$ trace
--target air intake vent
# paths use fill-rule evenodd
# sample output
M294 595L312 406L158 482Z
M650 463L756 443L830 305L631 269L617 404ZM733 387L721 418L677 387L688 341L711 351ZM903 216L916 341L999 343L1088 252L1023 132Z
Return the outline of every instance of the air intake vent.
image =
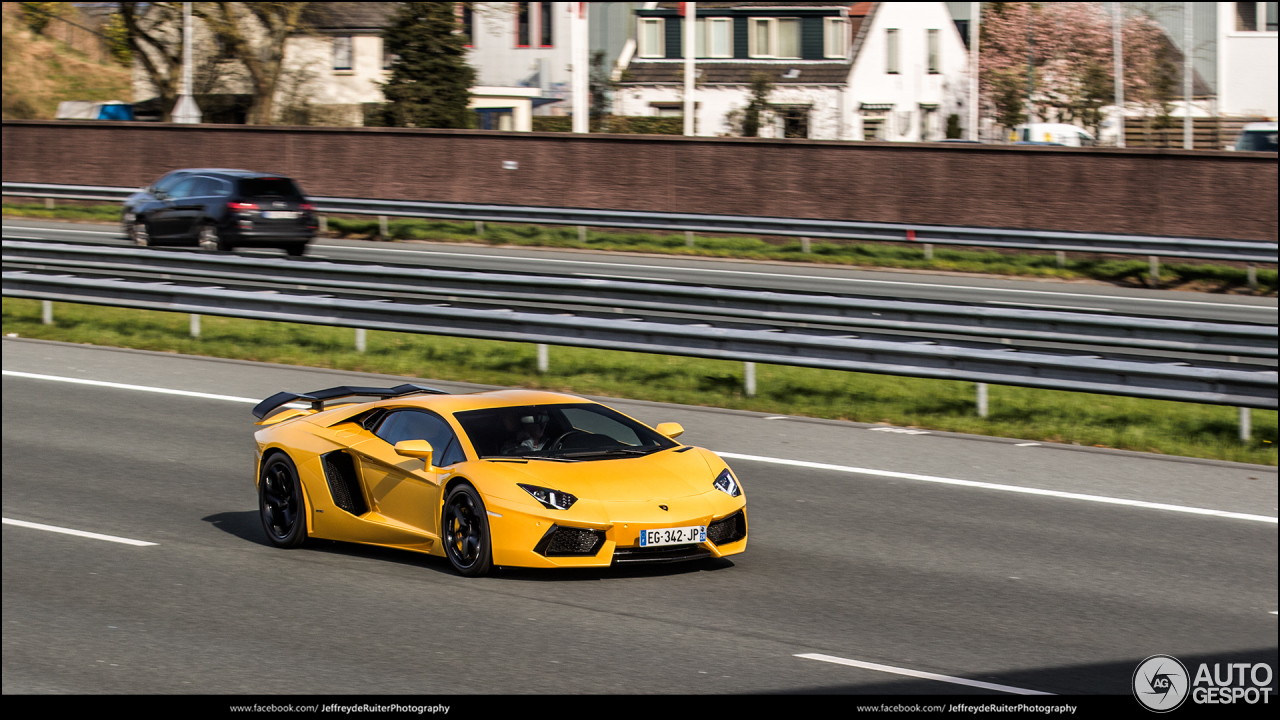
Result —
M335 451L322 456L325 475L335 504L340 508L354 515L361 515L368 511L358 480L353 460L345 451Z
M721 545L738 541L744 538L747 532L745 515L742 510L729 517L713 523L708 526L707 537L713 544Z
M537 545L534 551L547 557L566 556L592 556L596 554L605 541L605 535L603 531L566 527L553 526Z

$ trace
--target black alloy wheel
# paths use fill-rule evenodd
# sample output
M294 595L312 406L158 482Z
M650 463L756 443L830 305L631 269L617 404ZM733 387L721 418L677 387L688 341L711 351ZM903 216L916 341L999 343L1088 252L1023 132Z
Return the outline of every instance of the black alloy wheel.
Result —
M305 507L295 467L286 454L276 453L263 463L259 484L260 516L269 541L275 546L283 548L296 548L307 540Z
M284 245L283 248L289 257L300 257L304 255L307 247L306 243L294 243L292 244Z
M138 247L146 247L151 245L149 229L145 219L140 216L135 216L134 220L127 224L127 235Z
M456 486L450 491L445 501L442 520L443 536L447 556L457 572L466 577L476 577L488 574L492 561L487 513L478 492L470 485L464 483Z

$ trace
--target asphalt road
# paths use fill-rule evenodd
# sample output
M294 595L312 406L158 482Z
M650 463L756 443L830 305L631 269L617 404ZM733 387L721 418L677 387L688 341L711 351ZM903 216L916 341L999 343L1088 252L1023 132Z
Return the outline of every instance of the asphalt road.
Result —
M311 256L354 261L428 265L432 267L573 275L595 277L676 281L684 283L872 296L1053 309L1098 310L1121 314L1275 324L1277 320L1277 299L1126 288L1091 282L1052 282L975 276L859 270L841 266L594 252L459 245L451 243L388 243L323 238L311 246ZM5 238L54 240L124 244L119 226L79 224L8 217L3 226Z
M730 562L583 572L506 571L474 581L455 576L444 559L337 543L284 552L266 545L255 509L250 403L10 375L30 373L255 399L279 391L403 381L352 373L10 339L3 340L3 693L739 693L778 692L965 693L994 691L954 683L955 678L1041 692L1126 694L1136 665L1149 654L1170 653L1184 662L1277 662L1277 473L1266 467L939 433L906 434L866 425L630 401L608 402L646 422L677 421L688 430L680 440L728 454L810 462L810 466L731 458L747 492L751 526L749 548ZM10 519L157 543L141 547L8 524ZM797 657L811 653L946 676L950 682ZM459 392L475 387L430 381Z

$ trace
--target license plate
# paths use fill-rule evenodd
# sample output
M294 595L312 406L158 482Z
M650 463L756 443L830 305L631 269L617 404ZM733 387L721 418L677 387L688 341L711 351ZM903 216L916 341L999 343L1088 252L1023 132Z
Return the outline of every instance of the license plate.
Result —
M282 220L289 219L296 219L299 217L299 213L295 211L263 211L263 219L278 219Z
M640 533L640 547L649 547L667 545L698 543L706 541L706 526L689 526L691 527L668 528L645 530Z

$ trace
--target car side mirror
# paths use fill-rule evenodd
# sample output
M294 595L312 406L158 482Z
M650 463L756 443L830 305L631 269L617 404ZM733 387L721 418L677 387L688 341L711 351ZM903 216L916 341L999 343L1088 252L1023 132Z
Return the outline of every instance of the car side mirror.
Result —
M396 453L402 456L423 459L426 469L432 468L433 453L433 449L430 443L425 440L404 440L396 443L394 447Z
M666 437L673 439L683 434L684 430L680 423L669 422L659 424L654 428L658 433Z

